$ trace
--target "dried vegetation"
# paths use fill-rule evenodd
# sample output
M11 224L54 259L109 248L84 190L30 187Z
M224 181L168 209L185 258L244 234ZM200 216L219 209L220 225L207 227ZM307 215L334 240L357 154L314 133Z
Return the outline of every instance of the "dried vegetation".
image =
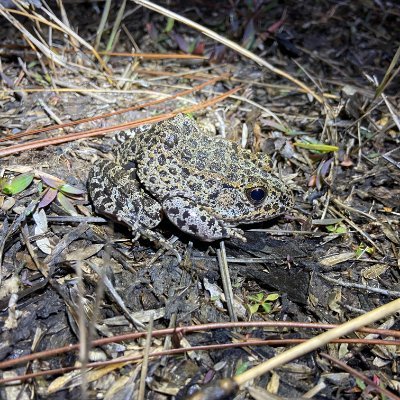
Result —
M215 399L219 390L231 398L400 399L399 364L400 326L398 319L400 288L399 233L400 193L399 108L400 6L395 2L288 1L284 3L261 1L169 1L167 7L180 15L168 13L149 0L103 2L59 0L34 8L16 1L13 9L0 0L0 189L0 338L1 398L118 398L184 399L201 388L201 398ZM180 234L168 222L157 228L182 255L183 262L144 239L133 242L129 230L94 214L85 190L89 166L99 156L108 157L113 143L112 132L167 118L181 111L193 113L204 131L211 135L222 135L256 151L269 152L276 168L291 186L297 199L294 211L278 220L246 229L247 244L231 240L210 247ZM306 343L325 329L333 334ZM346 321L350 321L339 333L329 329ZM283 351L303 342L290 353Z

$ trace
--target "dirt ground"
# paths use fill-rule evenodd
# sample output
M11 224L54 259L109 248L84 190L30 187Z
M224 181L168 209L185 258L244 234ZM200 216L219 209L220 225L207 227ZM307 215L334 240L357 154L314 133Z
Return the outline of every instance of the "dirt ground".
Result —
M239 389L226 392L219 380L239 375L329 327L355 318L400 297L399 225L400 201L400 109L399 82L400 4L387 1L346 2L328 1L175 1L157 3L237 43L275 67L263 66L180 22L131 2L113 1L101 38L98 33L105 2L64 0L62 9L50 1L48 9L0 10L0 262L0 399L141 399L186 399L200 389L204 399L218 398L218 390L231 399L400 399L400 332L399 313L387 316L369 327L379 330L356 332L254 378ZM247 242L234 239L207 244L186 235L165 220L154 230L170 241L183 260L147 238L133 239L130 229L94 212L86 191L89 168L99 157L113 159L114 133L137 120L169 113L214 99L232 89L239 90L220 101L191 112L205 134L223 137L270 156L274 170L294 192L295 206L284 215L264 223L242 226ZM40 128L83 120L79 123L43 132ZM221 278L227 263L231 290ZM195 91L178 94L210 80L208 85ZM93 137L70 135L97 129ZM176 54L194 54L198 58L179 58ZM86 43L114 55L95 52ZM292 79L302 81L309 89L300 88ZM155 59L156 54L173 54L168 58ZM129 107L127 112L103 116ZM47 52L50 47L56 55L52 60ZM152 55L130 56L132 52Z

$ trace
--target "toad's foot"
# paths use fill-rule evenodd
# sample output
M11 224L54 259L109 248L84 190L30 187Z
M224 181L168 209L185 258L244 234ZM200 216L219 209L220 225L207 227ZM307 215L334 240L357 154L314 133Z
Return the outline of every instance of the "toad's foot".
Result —
M144 237L152 241L159 243L161 247L173 253L176 258L177 258L178 264L180 264L182 260L180 255L177 250L173 247L171 243L167 240L160 234L157 232L147 229L142 229L138 232L140 236Z
M247 240L245 236L244 235L244 231L238 228L227 228L227 232L228 232L230 238L236 238L244 242L247 242Z

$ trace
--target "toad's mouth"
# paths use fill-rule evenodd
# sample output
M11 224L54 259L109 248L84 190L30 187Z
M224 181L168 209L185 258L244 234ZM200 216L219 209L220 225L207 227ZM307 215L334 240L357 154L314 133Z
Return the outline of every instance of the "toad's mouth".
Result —
M288 208L285 207L282 211L269 215L264 215L262 216L258 215L254 216L250 216L243 218L224 218L225 223L229 227L234 227L240 225L252 224L256 223L260 223L274 219L284 215Z
M243 210L230 210L228 206L223 212L211 212L216 218L224 221L228 226L235 226L243 224L248 224L261 222L271 220L284 214L293 207L294 203L293 196L289 190L274 198L269 198L262 204L254 209L245 211Z

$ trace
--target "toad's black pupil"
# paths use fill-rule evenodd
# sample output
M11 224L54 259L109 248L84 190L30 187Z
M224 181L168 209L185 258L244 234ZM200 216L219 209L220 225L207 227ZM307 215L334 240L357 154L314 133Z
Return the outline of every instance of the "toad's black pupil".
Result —
M256 189L251 190L250 195L251 199L255 201L256 202L258 202L264 199L265 195L265 193L264 189L260 188L256 188Z

